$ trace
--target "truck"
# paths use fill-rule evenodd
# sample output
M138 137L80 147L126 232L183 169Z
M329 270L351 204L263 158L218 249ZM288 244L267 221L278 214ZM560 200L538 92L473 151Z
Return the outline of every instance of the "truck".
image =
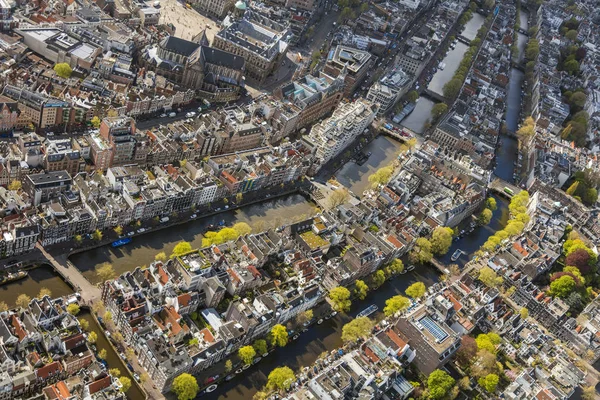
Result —
M169 217L162 217L160 220L161 223L165 223L169 221Z

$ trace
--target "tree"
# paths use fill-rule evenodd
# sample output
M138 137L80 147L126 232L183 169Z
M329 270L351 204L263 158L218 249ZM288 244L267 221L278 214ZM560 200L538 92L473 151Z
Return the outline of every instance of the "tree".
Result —
M525 119L525 120L522 126L521 126L517 132L517 135L522 139L530 137L534 135L535 131L535 122L531 116L530 116Z
M31 300L31 299L28 295L24 294L20 294L17 298L16 301L16 305L21 308L23 309L27 309Z
M267 347L267 342L263 339L257 339L253 344L254 349L256 350L257 354L261 355L266 354L268 350Z
M420 237L416 240L412 250L409 254L409 260L415 263L424 264L430 261L433 256L431 243L425 238Z
M409 286L405 291L406 295L415 299L417 299L421 297L425 294L426 290L425 284L422 282L415 282L415 283Z
M488 225L490 223L493 214L491 210L487 208L484 208L483 210L477 218L477 223L482 226Z
M575 41L577 38L578 34L577 30L570 30L566 32L565 36L568 40Z
M563 67L565 71L569 73L570 75L574 75L578 73L579 71L580 66L578 61L576 60L569 60L565 62Z
M448 106L444 103L436 103L433 107L431 112L433 117L434 121L437 121L441 116L447 112L448 108Z
M96 343L97 339L97 333L95 331L91 331L88 335L87 340L90 344L92 344Z
M123 227L119 225L120 226L117 226L113 229L116 234L120 236L121 234L122 236L123 231Z
M475 340L477 345L478 349L487 351L493 354L495 354L497 350L497 346L502 342L500 336L492 332L487 334L479 334Z
M155 261L159 261L164 262L167 260L167 256L165 252L159 252L159 253L155 255Z
M456 358L459 364L463 366L467 366L471 364L474 360L478 350L478 347L475 339L468 335L464 335L461 339L461 344L456 354Z
M174 248L170 257L171 258L178 257L185 254L189 253L192 251L192 247L190 243L188 242L182 241L177 244Z
M462 86L462 80L457 78L453 78L443 86L443 95L448 99L453 99L457 97Z
M177 396L179 400L191 400L195 398L199 390L199 386L195 377L187 373L183 373L175 378L172 385L172 390Z
M486 208L490 209L491 211L495 211L497 208L497 204L496 199L492 197L488 197L486 200Z
M499 378L498 375L492 373L482 378L479 378L478 382L480 386L482 386L488 393L492 393L496 391L497 386L499 382Z
M132 360L136 359L136 355L134 349L130 347L129 347L125 349L125 354L127 359L131 361Z
M346 312L350 310L351 303L350 298L350 293L348 289L341 286L339 286L332 289L329 293L329 298L332 302L332 306L336 311L341 312Z
M238 236L241 236L249 234L252 232L252 229L247 223L243 222L239 222L235 224L234 224L232 228L237 232Z
M339 17L339 21L342 22L344 22L350 19L354 19L354 13L352 9L348 7L344 7L346 8L343 8L341 13Z
M429 399L443 399L450 391L455 384L455 379L453 378L444 371L437 369L429 375L427 382L427 386L429 391Z
M361 338L365 338L370 334L373 327L373 322L367 317L358 317L347 323L343 326L342 331L342 340L345 342L353 342Z
M66 307L66 311L70 314L74 316L75 316L80 312L80 308L78 304L76 303L71 303Z
M374 289L378 288L385 282L386 278L384 272L381 270L377 271L371 275L371 281Z
M112 313L110 311L106 311L103 316L103 319L105 323L108 322L112 322Z
M357 280L355 283L355 293L357 297L361 300L365 299L368 293L369 288L363 280Z
M272 346L284 347L288 342L288 333L286 327L280 324L278 324L272 327L270 334Z
M303 324L308 322L312 320L314 315L314 314L312 310L307 310L297 315L296 319L299 324Z
M22 188L22 184L21 181L17 180L14 180L9 183L8 188L10 190L16 191L21 189Z
M124 393L128 391L131 388L132 384L131 379L127 377L123 376L118 378L121 385L120 391Z
M40 299L46 296L51 297L52 293L51 290L45 287L42 287L39 292L36 298Z
M76 245L80 245L82 243L83 239L81 235L76 235L75 234L74 239Z
M393 315L400 311L407 309L410 305L410 300L402 295L396 295L386 300L386 304L384 308L384 314L388 317Z
M53 68L53 69L59 77L64 78L69 78L73 72L71 67L66 63L57 63Z
M578 268L583 274L587 274L591 269L593 260L587 250L583 248L580 248L573 251L566 257L565 262L566 266L574 266Z
M575 92L569 99L569 104L574 105L577 109L581 109L584 107L587 100L587 96L582 92Z
M583 388L581 398L584 400L592 400L596 399L596 391L594 386L588 386Z
M238 351L238 354L239 358L243 361L245 365L251 365L253 360L256 355L256 351L255 350L252 346L249 345L241 347Z
M117 368L112 368L110 369L109 370L109 374L113 376L119 378L117 377L121 376L121 371Z
M404 269L404 265L401 259L396 258L389 264L388 268L391 273L390 275L396 275L401 273Z
M371 183L373 188L377 188L379 185L383 185L387 184L390 179L392 175L394 170L392 166L387 166L379 169L368 177L369 182Z
M520 315L522 319L527 319L529 315L527 308L524 307L520 309Z
M89 322L86 320L82 318L78 319L79 325L83 331L88 331L89 329Z
M330 208L335 208L345 203L350 199L350 195L347 189L345 188L340 188L331 192L328 199L328 203Z
M105 360L107 356L107 350L103 348L104 349L100 349L98 353L98 357L103 360Z
M288 367L285 366L276 368L269 373L266 387L267 386L270 389L275 389L284 390L288 389L291 385L296 379L294 372Z
M407 95L407 100L410 102L416 102L419 97L419 93L415 90L411 90Z
M559 278L555 280L550 283L550 294L560 298L564 298L568 296L574 289L576 285L575 280L569 275L564 275Z
M98 116L94 116L90 121L91 125L95 128L97 129L101 125L101 121Z
M106 262L96 266L95 271L96 275L100 281L105 282L103 281L112 280L116 275L116 273L113 267L110 263Z
M431 244L432 253L439 255L445 255L449 250L452 243L453 232L452 228L439 226L434 229L430 242Z
M233 367L232 361L229 359L225 362L224 369L225 373L230 373L232 371Z
M479 280L483 282L486 285L492 287L497 287L502 284L503 280L502 277L498 276L495 271L490 268L486 266L480 269L479 274Z
M238 204L242 202L243 198L243 193L239 192L236 195L236 203L238 203Z
M96 229L92 234L92 238L97 241L98 241L102 240L103 236L102 232L100 230Z

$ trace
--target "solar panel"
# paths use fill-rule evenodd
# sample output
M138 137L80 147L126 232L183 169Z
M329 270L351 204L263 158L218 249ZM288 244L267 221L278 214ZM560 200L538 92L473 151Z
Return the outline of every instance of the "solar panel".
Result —
M449 335L434 321L428 316L425 316L419 321L423 326L426 329L433 335L438 342L443 342Z

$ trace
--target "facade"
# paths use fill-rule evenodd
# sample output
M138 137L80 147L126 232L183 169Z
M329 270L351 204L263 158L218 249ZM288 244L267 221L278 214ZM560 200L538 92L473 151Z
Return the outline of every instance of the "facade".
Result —
M323 76L327 77L331 80L336 77L342 76L345 82L344 96L350 97L354 92L362 83L367 76L373 64L373 57L369 52L346 46L338 45L328 57L325 65L322 71Z
M366 96L366 99L372 102L380 105L378 113L380 115L385 115L392 110L398 101L409 89L411 80L409 76L401 69L396 69L371 86Z

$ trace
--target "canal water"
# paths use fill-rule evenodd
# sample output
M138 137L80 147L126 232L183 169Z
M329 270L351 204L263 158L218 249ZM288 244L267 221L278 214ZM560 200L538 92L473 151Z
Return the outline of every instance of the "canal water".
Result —
M443 88L445 84L451 80L461 61L468 47L468 46L461 42L457 42L455 48L450 50L441 62L445 64L445 69L438 69L432 78L428 86L428 89L441 95L443 94Z
M122 363L118 354L116 353L106 337L102 328L98 324L89 311L82 311L78 316L78 318L88 321L89 325L89 332L93 331L96 332L97 336L96 346L98 351L101 349L106 349L107 353L106 361L109 369L117 368L121 372L121 376L127 376L132 382L132 386L126 393L128 399L133 400L142 400L145 398L144 394L136 384L128 369Z
M335 178L343 185L349 189L360 198L363 192L370 187L370 183L367 178L378 169L390 165L399 155L401 144L397 141L385 136L380 135L362 150L366 155L371 151L371 155L366 163L361 166L352 161L346 164L335 174Z
M79 269L88 280L94 284L100 282L95 273L95 267L102 263L107 262L112 264L117 275L134 269L138 266L148 265L153 261L156 254L162 251L169 255L177 243L181 241L191 242L193 248L201 247L202 235L210 224L217 225L222 222L227 226L240 222L246 222L257 231L280 226L292 222L301 220L314 214L316 210L314 204L310 202L303 196L299 194L291 195L243 207L237 210L226 212L174 226L156 232L134 237L131 243L123 247L115 248L104 246L70 256L70 261Z
M425 129L425 125L431 117L431 112L433 107L435 103L429 99L424 97L420 97L415 108L413 112L406 117L401 123L401 125L417 133L423 133Z
M14 307L16 299L20 294L25 294L32 298L36 297L42 288L50 289L52 297L60 297L74 293L72 288L66 283L62 279L54 270L50 265L45 264L38 267L28 270L29 275L27 278L0 286L0 301L4 302L10 307Z
M476 38L478 31L484 23L485 17L478 13L474 13L471 19L465 26L463 31L461 35L470 40L472 40Z
M344 324L361 311L372 304L376 304L381 312L385 306L385 300L399 294L405 295L404 291L410 285L418 281L423 282L428 287L439 281L437 272L429 267L422 267L409 273L400 276L385 283L377 290L370 293L364 301L354 301L349 315L340 315L325 321L320 325L314 325L295 341L289 343L285 348L277 350L258 363L228 382L224 382L213 392L208 395L210 399L243 400L249 400L260 389L266 384L268 374L276 367L287 366L297 372L305 366L309 366L314 363L321 353L331 351L342 346L341 331ZM213 375L208 371L207 376Z

